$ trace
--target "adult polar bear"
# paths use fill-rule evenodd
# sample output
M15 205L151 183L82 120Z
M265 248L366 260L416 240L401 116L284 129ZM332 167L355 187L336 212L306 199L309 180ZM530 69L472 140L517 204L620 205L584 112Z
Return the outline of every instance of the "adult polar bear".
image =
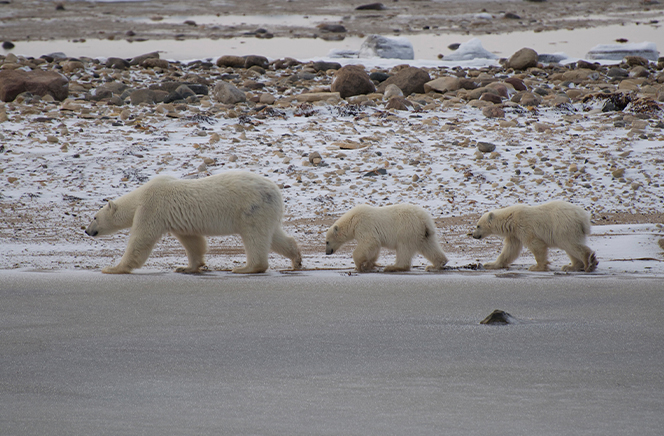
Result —
M412 258L418 252L434 264L426 267L426 271L441 270L448 261L436 237L436 229L430 214L420 207L408 204L402 204L384 207L372 207L368 205L358 205L347 212L330 227L326 235L326 254L331 255L347 242L355 239L359 242L352 255L358 272L369 271L374 268L382 247L396 249L396 263L385 267L384 272L403 271L410 271Z
M591 272L595 270L598 264L595 253L585 244L586 236L590 234L591 225L589 216L581 207L562 201L552 201L538 206L516 205L488 212L481 217L472 235L476 240L494 234L504 237L503 249L496 261L485 263L484 267L488 269L507 268L519 255L524 244L534 254L537 264L530 267L530 271L549 271L549 265L547 252L549 247L562 248L568 255L572 264L563 267L563 271L582 271Z
M155 245L163 235L170 232L181 242L186 251L189 263L187 267L177 267L176 272L197 273L205 263L204 255L207 251L207 244L204 236L241 235L247 256L247 266L233 269L234 273L261 273L268 269L268 254L270 250L291 259L293 269L301 267L301 253L296 241L282 230L283 202L279 188L266 178L246 171L231 171L201 179L183 180L167 176L159 176L133 191L113 201L109 201L96 215L85 233L94 237L110 234L126 228L131 228L128 246L118 265L102 269L103 273L119 274L128 273L144 264Z

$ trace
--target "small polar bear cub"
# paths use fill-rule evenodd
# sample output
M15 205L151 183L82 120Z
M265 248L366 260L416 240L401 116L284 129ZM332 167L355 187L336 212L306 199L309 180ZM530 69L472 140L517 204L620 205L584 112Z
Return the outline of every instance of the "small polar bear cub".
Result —
M530 267L529 271L549 271L547 250L555 247L565 250L572 263L563 267L563 271L580 271L591 272L595 270L598 264L595 253L585 243L591 228L589 215L581 207L562 201L552 201L538 206L516 205L488 212L481 217L472 235L476 240L494 234L504 237L503 249L496 261L485 263L484 267L488 269L507 268L520 254L523 244L534 254L537 264Z
M437 239L435 226L431 215L420 207L408 204L401 204L384 207L374 207L367 205L359 205L347 212L330 227L326 235L326 254L330 255L337 251L344 243L355 239L359 242L353 253L353 258L357 271L364 272L374 269L382 247L396 250L396 263L385 267L384 272L410 271L413 256L418 252L433 263L426 267L426 271L441 270L448 261Z
M161 237L169 232L177 238L185 248L189 263L187 267L178 267L175 272L198 273L205 264L204 256L208 248L204 236L240 235L246 250L247 266L233 269L233 273L261 273L268 269L268 252L273 251L290 259L294 270L300 268L302 260L300 250L294 238L286 234L282 228L283 200L278 186L264 177L245 171L231 171L201 179L183 180L167 176L158 176L142 186L108 203L99 210L85 232L92 237L107 235L127 228L131 229L127 249L117 266L104 268L101 272L112 274L124 274L142 266Z

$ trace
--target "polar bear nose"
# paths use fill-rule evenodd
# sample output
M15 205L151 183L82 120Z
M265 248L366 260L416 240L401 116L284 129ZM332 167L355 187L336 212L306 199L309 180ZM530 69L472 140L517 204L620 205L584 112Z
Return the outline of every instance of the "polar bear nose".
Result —
M327 248L326 251L326 255L330 255L333 254L334 250L335 249L329 248Z
M98 231L92 231L92 232L86 229L85 232L87 234L90 236L95 237L98 233Z

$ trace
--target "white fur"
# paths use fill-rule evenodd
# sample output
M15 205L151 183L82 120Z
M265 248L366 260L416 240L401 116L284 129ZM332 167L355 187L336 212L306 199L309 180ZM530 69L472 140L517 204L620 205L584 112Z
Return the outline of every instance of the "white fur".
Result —
M494 234L504 237L503 248L497 260L483 264L485 268L492 269L507 268L519 255L524 244L534 254L537 264L530 267L530 271L549 271L547 249L555 247L565 250L572 263L562 268L566 271L594 271L598 263L595 254L585 243L591 228L589 214L580 207L563 201L552 201L538 206L516 205L485 213L480 219L472 236L477 239Z
M396 263L385 267L385 272L410 270L412 257L418 252L434 264L426 267L427 271L442 269L448 261L437 239L435 225L430 215L420 207L408 204L382 207L372 207L368 205L358 205L346 213L331 226L326 235L326 254L330 255L336 251L346 242L356 239L358 243L353 256L357 271L368 271L374 268L382 247L396 249Z
M107 204L98 212L85 232L93 237L110 234L126 228L131 228L128 246L118 266L103 268L103 273L128 273L144 264L155 245L163 235L170 232L181 242L187 253L189 266L176 268L177 272L196 273L205 263L204 256L207 251L207 244L204 236L216 236L236 234L241 236L247 255L247 266L232 270L237 273L253 273L264 272L268 267L268 254L270 250L283 255L292 261L293 268L301 267L301 254L296 241L282 230L283 202L279 187L264 177L248 172L236 171L194 180L182 180L167 176L159 176L133 191Z

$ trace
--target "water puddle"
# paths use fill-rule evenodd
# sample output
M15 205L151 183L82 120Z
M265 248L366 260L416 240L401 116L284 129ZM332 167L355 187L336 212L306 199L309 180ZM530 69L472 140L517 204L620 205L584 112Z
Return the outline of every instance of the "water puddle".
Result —
M16 47L3 53L13 52L18 55L37 57L54 52L62 52L71 57L116 57L129 58L152 51L160 51L162 58L174 60L187 60L213 58L223 55L243 55L254 54L274 58L291 57L302 60L327 57L331 50L358 50L365 38L347 37L341 41L330 41L319 38L283 38L261 39L250 37L228 39L154 40L129 42L125 40L89 40L78 42L62 40L15 42ZM633 24L615 25L586 29L562 30L542 32L520 32L478 36L484 48L501 57L508 57L521 48L529 47L541 54L563 52L573 58L584 58L587 52L598 44L616 44L616 39L623 39L631 43L654 42L661 51L663 30L659 24ZM467 42L473 35L443 34L420 34L416 35L403 35L414 45L415 59L434 60L441 54L449 54L448 44ZM325 19L324 16L301 18L307 20ZM254 24L260 25L263 17ZM287 18L276 16L275 20Z
M300 27L314 27L319 24L325 22L335 23L342 21L343 17L328 15L306 15L302 16L290 15L251 16L241 15L221 15L212 15L192 16L182 15L162 17L161 16L133 18L123 18L122 20L140 23L147 23L156 21L169 24L182 24L186 21L192 21L199 25L232 27L245 25L273 27L277 26Z

